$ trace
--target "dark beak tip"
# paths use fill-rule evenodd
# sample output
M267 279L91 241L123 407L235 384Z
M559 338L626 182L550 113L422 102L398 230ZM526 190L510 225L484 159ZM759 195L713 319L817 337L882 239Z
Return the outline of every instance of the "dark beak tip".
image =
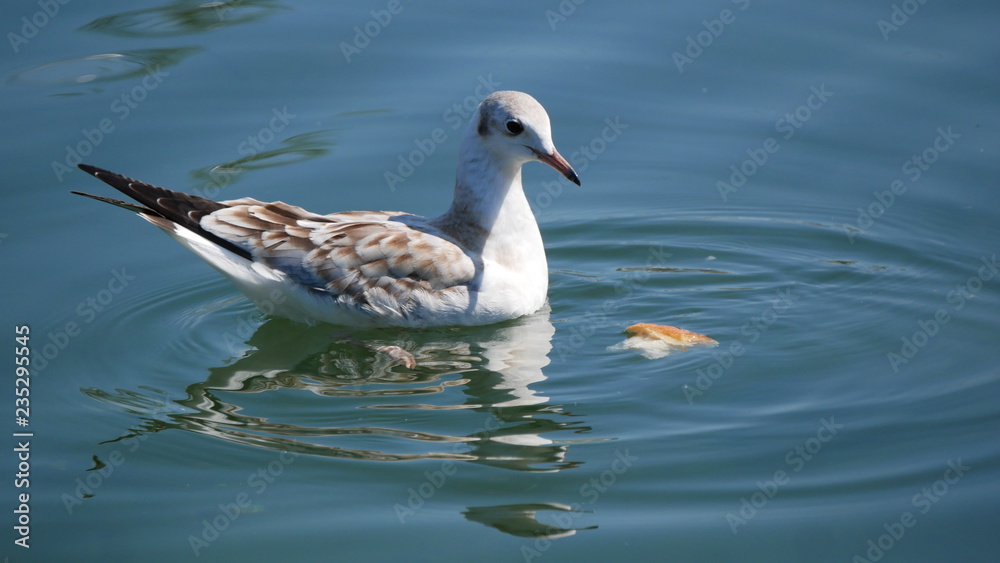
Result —
M531 149L535 153L538 159L554 168L570 181L579 186L582 184L577 173L567 161L557 151L553 150L552 154L543 153L535 149Z

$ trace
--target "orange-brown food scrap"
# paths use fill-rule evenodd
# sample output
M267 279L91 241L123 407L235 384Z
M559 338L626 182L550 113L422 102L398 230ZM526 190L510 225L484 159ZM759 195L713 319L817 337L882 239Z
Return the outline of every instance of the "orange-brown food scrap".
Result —
M639 336L647 338L661 340L670 344L684 347L690 345L696 345L717 344L717 342L709 337L672 326L652 324L653 323L638 323L625 329L626 334L630 337Z

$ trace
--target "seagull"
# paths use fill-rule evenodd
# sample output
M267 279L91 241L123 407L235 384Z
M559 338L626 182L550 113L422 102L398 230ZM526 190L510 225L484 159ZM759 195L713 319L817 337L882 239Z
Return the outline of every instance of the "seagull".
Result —
M546 303L549 274L542 237L522 187L521 168L526 162L539 161L548 164L573 183L580 185L578 174L553 146L549 116L531 95L513 91L497 91L485 98L472 116L460 146L453 200L448 211L433 219L396 211L352 211L321 215L280 201L268 203L246 198L219 202L150 185L94 166L79 164L79 168L122 192L137 204L76 191L71 192L130 210L155 225L230 279L263 313L307 324L412 327L491 324L534 313Z

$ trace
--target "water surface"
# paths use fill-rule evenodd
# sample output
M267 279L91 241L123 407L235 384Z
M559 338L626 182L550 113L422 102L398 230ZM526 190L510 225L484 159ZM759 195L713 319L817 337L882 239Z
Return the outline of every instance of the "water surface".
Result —
M998 96L993 3L838 2L820 7L787 2L516 2L497 7L441 3L199 2L60 4L58 14L41 16L36 2L8 6L2 20L14 39L2 57L6 179L0 225L7 326L29 325L33 352L30 491L5 484L6 511L14 511L17 492L30 492L30 550L17 547L10 517L4 551L12 561L88 560L601 561L988 561L1000 546L992 529L1000 487L997 252ZM318 212L393 208L431 216L448 208L459 136L473 107L494 89L526 90L547 106L558 146L584 180L580 189L543 166L525 166L525 185L547 244L551 283L548 308L530 317L488 327L409 331L306 327L264 316L209 267L140 219L68 194L70 188L112 195L72 166L79 160L205 197L283 200ZM654 360L614 347L637 321L668 324L709 335L721 343ZM417 358L413 369L390 362L377 346L398 346ZM18 462L12 452L2 463L12 475Z

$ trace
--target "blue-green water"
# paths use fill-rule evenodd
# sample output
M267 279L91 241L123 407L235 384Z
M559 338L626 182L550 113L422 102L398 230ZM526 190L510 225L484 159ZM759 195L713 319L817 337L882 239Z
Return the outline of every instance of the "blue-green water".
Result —
M995 29L1000 10L993 2L677 2L515 1L500 6L378 0L347 7L321 2L53 2L8 2L3 9L2 75L5 178L0 222L4 321L8 332L6 426L12 434L2 456L3 553L12 561L318 561L993 561L1000 544L995 531L1000 493L999 197L1000 51ZM149 225L126 212L69 195L70 189L113 194L72 166L78 159L167 187L221 199L250 196L318 210L395 209L434 216L449 204L458 139L471 108L492 89L526 90L548 108L557 145L584 180L578 189L544 166L527 165L524 180L549 250L551 311L493 327L408 331L305 327L263 316L217 273ZM670 324L709 335L721 343L651 361L629 350L609 350L636 321ZM16 326L29 325L32 366L28 427L15 425ZM415 354L416 368L392 365L369 346L397 345ZM15 544L18 518L28 520L29 550ZM17 478L19 455L26 457L28 484Z

